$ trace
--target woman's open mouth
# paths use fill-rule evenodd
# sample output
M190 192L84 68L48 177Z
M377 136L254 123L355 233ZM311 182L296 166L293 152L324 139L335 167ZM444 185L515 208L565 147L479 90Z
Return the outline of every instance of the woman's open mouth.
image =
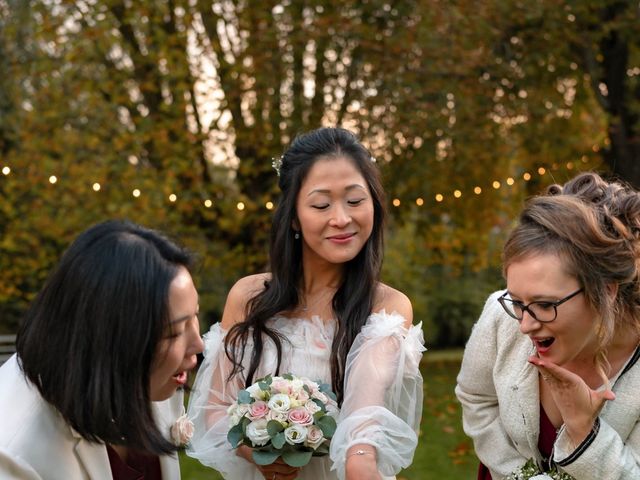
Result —
M539 354L543 354L547 353L553 343L554 343L555 339L554 337L550 337L542 338L538 338L532 339L535 346Z
M172 377L176 383L180 386L182 386L186 384L187 380L187 372L185 371L180 371L172 376Z

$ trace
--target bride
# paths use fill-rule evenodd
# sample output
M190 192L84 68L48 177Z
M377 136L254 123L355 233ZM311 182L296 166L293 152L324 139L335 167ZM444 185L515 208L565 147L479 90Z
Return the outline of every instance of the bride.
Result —
M340 128L321 128L298 137L275 164L282 194L272 224L270 252L271 272L249 276L238 281L229 293L221 324L214 324L205 338L205 360L198 373L187 412L197 427L187 454L220 471L227 479L296 479L390 478L411 464L416 445L422 406L422 380L418 367L423 349L421 325L412 326L412 306L407 296L379 281L383 250L384 194L374 160L352 133ZM263 376L290 373L331 384L340 408L337 427L328 457L315 457L303 468L290 467L280 459L268 466L255 465L249 447L243 445L234 450L227 440L229 425L227 407L237 399L237 392Z

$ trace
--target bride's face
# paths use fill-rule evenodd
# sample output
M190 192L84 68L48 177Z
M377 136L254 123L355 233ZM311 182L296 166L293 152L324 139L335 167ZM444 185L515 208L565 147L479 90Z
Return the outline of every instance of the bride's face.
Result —
M370 237L373 228L374 208L371 194L366 180L352 161L344 157L328 157L316 161L310 170L298 193L296 205L297 219L294 229L300 229L303 256L309 259L315 259L334 264L342 264L355 258Z

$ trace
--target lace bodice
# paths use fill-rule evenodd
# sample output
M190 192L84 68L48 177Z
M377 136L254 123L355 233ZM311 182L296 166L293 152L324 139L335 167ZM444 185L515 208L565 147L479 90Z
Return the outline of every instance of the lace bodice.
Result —
M330 456L313 458L310 464L302 469L299 479L329 480L344 477L344 466L347 449L353 444L368 443L378 450L378 467L382 475L391 478L402 468L406 468L411 462L416 444L422 404L422 381L418 367L423 347L421 325L405 329L403 316L382 311L371 315L354 342L347 359L345 378L345 397L338 420L338 428L332 440ZM226 381L232 366L224 353L223 344L226 333L217 323L205 336L205 359L199 370L189 404L188 413L197 428L187 453L221 472L225 478L262 480L262 476L252 464L235 455L226 437L229 427L226 411L244 385L243 379L236 377L231 381ZM330 357L335 328L334 321L323 322L317 315L309 319L280 317L270 320L270 326L286 338L282 343L283 352L280 373L290 373L330 384ZM275 373L277 358L275 345L271 339L265 338L263 355L254 379ZM243 365L248 366L252 344L249 340Z

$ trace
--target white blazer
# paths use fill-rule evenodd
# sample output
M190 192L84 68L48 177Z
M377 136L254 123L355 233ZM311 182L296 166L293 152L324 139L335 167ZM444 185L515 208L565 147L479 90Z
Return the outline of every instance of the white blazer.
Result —
M55 409L42 398L38 391L24 376L14 354L0 369L0 411L2 415L0 422L0 480L10 479L31 480L107 480L112 478L111 470L105 444L91 443L84 439L67 424ZM179 392L170 399L162 402L154 402L154 408L161 431L168 432L171 425L181 415L183 393ZM181 479L177 455L160 456L160 463L163 480Z
M529 337L520 333L517 321L507 315L496 300L504 291L498 291L490 296L466 346L462 366L457 381L456 394L463 407L463 428L473 440L476 453L480 459L490 470L494 480L503 478L532 458L541 460L537 446L539 433L540 405L537 369L526 361L535 351ZM560 429L553 448L553 461L563 470L579 480L640 480L640 346L616 376L610 380L617 399L606 402L599 415L594 430L577 448L573 448L564 428Z

